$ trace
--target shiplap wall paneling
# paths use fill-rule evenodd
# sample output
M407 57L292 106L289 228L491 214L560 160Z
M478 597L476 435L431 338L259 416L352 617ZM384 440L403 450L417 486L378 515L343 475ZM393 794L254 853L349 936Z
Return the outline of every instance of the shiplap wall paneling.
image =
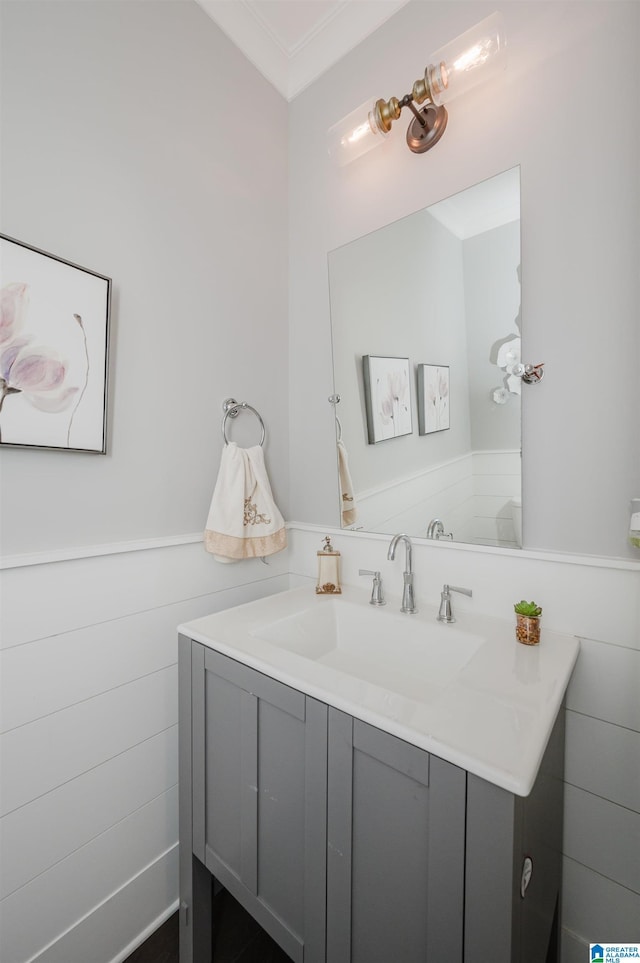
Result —
M565 812L564 851L566 856L579 862L584 866L630 890L640 897L640 814L594 794L566 784L565 789ZM613 939L611 933L607 939Z
M117 963L125 960L142 941L159 927L177 907L178 849L176 845L145 867L122 888L117 891L53 943L34 958L33 963L94 963L96 959ZM149 924L141 931L140 920L150 920ZM95 956L99 947L99 957Z
M153 863L159 855L176 845L178 840L177 817L177 786L115 824L84 846L74 851L2 902L3 950L8 962L28 960L71 928L129 882L143 868Z
M0 815L5 815L171 726L177 723L177 669L175 665L71 706L51 715L6 732L0 738L0 760L3 776L0 792Z
M0 763L3 775L0 799L0 956L2 963L71 963L118 963L175 907L177 899L177 626L182 622L288 587L285 556L233 566L219 565L196 543L16 567L2 572L3 628L0 655Z
M566 746L565 779L567 783L608 799L612 802L640 813L640 735L637 731L597 719L572 711L568 711L566 723Z
M581 637L581 652L567 694L567 708L640 732L640 700L638 696L640 681L640 639L629 640L629 644L613 644L614 635L611 643Z
M5 678L0 709L0 733L47 715L140 677L173 665L177 658L176 626L183 622L252 598L284 582L281 576L237 588L165 605L157 608L95 624L0 650L0 678Z
M0 870L0 899L18 889L126 817L177 785L177 724L172 726L125 751L13 811L0 820L0 851L3 855Z
M271 557L265 566L259 559L246 560L239 564L221 564L205 551L201 542L146 550L100 555L48 564L9 568L1 572L2 600L0 646L10 646L153 609L177 602L229 591L233 593L244 586L271 580L287 574L286 551Z
M607 941L630 942L638 940L638 921L640 917L640 895L597 872L566 856L563 861L563 928L586 943Z

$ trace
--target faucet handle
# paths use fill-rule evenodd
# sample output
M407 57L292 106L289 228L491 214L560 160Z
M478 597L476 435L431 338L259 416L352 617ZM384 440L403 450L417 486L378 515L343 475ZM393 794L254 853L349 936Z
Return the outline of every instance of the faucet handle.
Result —
M471 589L445 584L443 587L443 593L456 592L463 594L471 598L473 594Z
M381 574L380 571L366 570L359 569L359 575L364 576L373 576L372 591L370 601L371 605L381 606L386 604L383 593Z
M453 532L445 532L444 525L441 519L435 518L429 522L426 538L438 540L443 539L453 540Z
M453 615L451 605L451 592L457 592L472 597L472 590L447 584L443 584L440 607L437 620L446 623L452 623L456 621Z

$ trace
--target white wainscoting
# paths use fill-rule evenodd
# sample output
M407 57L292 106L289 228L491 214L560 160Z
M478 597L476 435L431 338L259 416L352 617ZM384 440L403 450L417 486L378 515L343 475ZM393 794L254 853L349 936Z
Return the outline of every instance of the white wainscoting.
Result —
M287 588L287 552L272 557L266 566L258 560L224 566L207 554L195 535L149 543L85 548L80 553L4 559L2 575L2 631L0 637L0 958L3 963L119 963L177 907L177 627L181 622Z
M435 518L442 519L446 533L452 532L456 541L511 547L517 546L511 514L511 499L521 495L520 470L520 451L476 451L416 474L355 494L358 516L353 528L391 533L407 531L425 536L430 521Z
M219 565L194 541L32 564L4 569L2 577L0 752L3 778L0 799L0 959L5 963L120 962L175 908L177 899L176 746L176 626L183 621L286 588L291 581L312 583L316 576L316 551L326 533L342 553L343 580L357 584L359 567L381 569L390 605L400 598L403 565L386 561L389 537L292 524L289 551L262 562ZM637 858L640 827L640 564L427 542L414 543L417 604L437 604L443 581L473 588L473 599L455 599L458 607L509 617L514 598L535 597L544 605L543 625L581 637L581 653L567 696L565 847L563 905L563 963L582 963L590 940L637 940L640 899Z
M571 938L566 940L565 963L586 959L589 942L631 942L640 939L640 630L636 623L635 634L603 633L599 639L581 637L581 652L567 695L564 850L564 924ZM608 601L604 585L603 590L591 598L590 604L606 611ZM640 589L637 585L629 608L638 607Z
M521 454L519 450L508 451L474 451L472 457L473 495L473 525L471 541L480 544L512 548L519 547L514 527L511 507L513 498L521 498Z
M466 455L431 469L355 494L355 499L358 513L354 528L369 531L395 532L400 531L418 532L425 537L430 520L436 517L442 519L447 531L455 531L456 537L463 537L463 533L470 534L473 515L473 486L471 474L471 455Z
M581 637L581 652L567 694L562 958L564 963L586 963L589 942L638 941L640 930L640 563L489 548L415 540L413 554L417 605L437 604L444 581L472 588L474 598L456 597L454 605L461 609L512 618L514 600L533 597L544 607L541 645L544 645L544 626ZM320 529L314 526L292 524L290 534L290 564L292 584L304 584L315 578L315 552L324 534L331 534L333 546L342 553L342 577L346 584L359 584L358 568L381 570L389 605L400 604L403 563L387 561L388 536Z

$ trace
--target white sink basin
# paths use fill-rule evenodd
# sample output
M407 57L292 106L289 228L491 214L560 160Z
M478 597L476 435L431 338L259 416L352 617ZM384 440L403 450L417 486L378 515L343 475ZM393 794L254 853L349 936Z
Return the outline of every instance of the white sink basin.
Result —
M426 625L412 616L351 602L341 598L322 599L323 605L307 605L284 617L255 626L250 631L250 635L294 654L405 696L424 702L450 684L483 644L484 638L456 630L455 626L438 623Z
M530 791L578 653L578 640L546 630L539 646L521 646L515 639L513 619L494 619L458 606L455 625L437 623L437 606L420 602L417 615L401 614L397 597L381 609L368 605L369 590L347 586L340 597L315 596L313 587L303 586L212 614L180 627L182 634L341 711L388 732L510 791L526 796Z

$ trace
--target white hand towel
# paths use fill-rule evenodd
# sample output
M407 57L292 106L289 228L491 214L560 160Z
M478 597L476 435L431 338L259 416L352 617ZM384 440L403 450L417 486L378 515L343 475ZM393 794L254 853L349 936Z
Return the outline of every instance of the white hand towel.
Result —
M232 441L223 449L219 471L204 534L204 547L220 561L226 562L271 555L285 548L287 544L285 522L274 501L265 465L262 447L240 448Z
M347 451L342 441L338 440L337 444L338 454L338 463L341 498L341 504L342 526L345 527L352 524L356 521L357 511L354 499L353 489L353 485L349 469Z

